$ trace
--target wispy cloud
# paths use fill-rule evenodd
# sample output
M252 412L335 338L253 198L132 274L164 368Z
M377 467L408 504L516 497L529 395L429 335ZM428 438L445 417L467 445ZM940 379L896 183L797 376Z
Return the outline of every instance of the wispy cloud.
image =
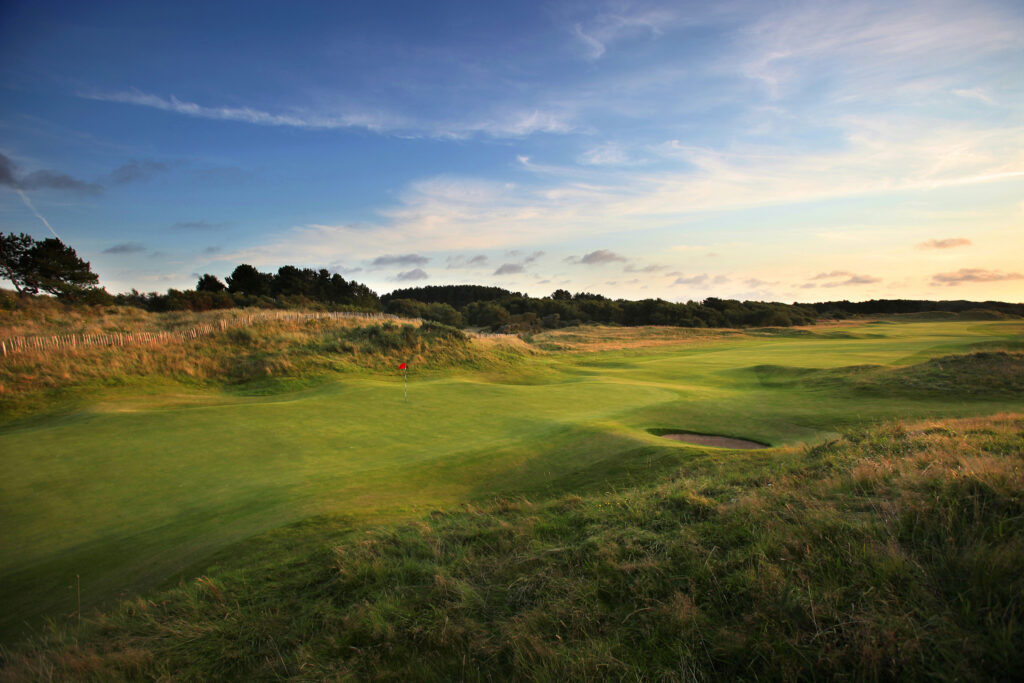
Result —
M526 256L523 260L523 264L528 264L536 262L540 258L545 255L545 251L537 250Z
M171 225L169 229L176 230L189 230L206 231L215 230L226 227L231 224L227 222L212 222L204 220L197 220L195 221L180 221Z
M110 177L110 181L116 184L123 184L148 180L158 174L166 171L170 168L169 164L149 159L142 159L140 160L131 160L111 172Z
M88 99L147 107L194 117L219 120L234 121L267 126L281 126L312 129L362 128L379 131L383 127L381 119L374 115L360 114L340 114L325 116L302 112L284 113L272 113L249 107L208 106L182 100L172 95L168 97L133 90L116 92L80 92L79 96Z
M954 95L964 98L976 100L988 105L994 105L997 103L989 94L982 90L977 88L972 88L970 89L955 89L952 91Z
M442 177L412 182L393 204L382 209L379 223L357 229L328 223L300 226L277 242L259 249L264 253L310 252L341 255L342 247L364 259L400 244L410 250L466 249L467 253L539 245L554 253L569 240L675 228L678 241L702 242L698 224L723 212L962 187L1024 179L1024 129L1012 116L988 120L947 114L927 105L939 98L948 104L956 90L1000 93L1001 107L1010 96L986 83L966 77L965 60L987 59L1019 43L1020 18L1004 17L996 5L978 5L969 12L955 11L955 4L839 2L832 4L784 3L730 16L722 35L726 51L684 65L615 62L615 70L580 65L597 75L502 109L510 114L468 117L477 122L451 127L453 136L504 130L507 136L530 131L589 131L567 155L524 144L509 151L517 184ZM627 12L619 8L588 10L592 16L573 16L561 24L590 58L611 62L620 47L647 42L686 22L681 9L664 13L647 21L614 19ZM880 283L873 265L848 259L851 270L805 284L857 287ZM607 119L644 121L643 132L665 131L663 137L637 142L600 127ZM724 119L709 127L706 111L693 111L692 85L708 83L707 106ZM771 126L758 136L749 127L729 128L733 115ZM639 151L652 163L623 168ZM716 249L731 270L735 250ZM904 233L892 240L899 249L914 241ZM737 76L763 88L734 88ZM885 97L882 110L864 103ZM531 182L519 182L523 171L533 172Z
M1024 279L1024 275L1014 272L1006 273L1001 271L978 268L962 268L955 272L941 273L932 275L931 286L957 286L967 283L984 283Z
M668 269L670 267L668 266L656 264L651 264L644 266L637 266L632 264L628 264L624 267L623 271L627 273L653 273Z
M614 167L633 166L643 162L639 160L632 158L627 150L619 143L611 142L587 149L578 159L581 164L593 166L607 166Z
M709 277L707 274L696 275L687 277L679 276L672 284L672 286L682 285L699 286L703 286L707 284Z
M757 288L779 284L779 281L765 281L758 278L748 278L743 281L744 285L751 288Z
M493 274L496 275L504 275L517 274L525 272L525 268L522 264L514 263L505 263L495 270Z
M407 271L398 273L395 277L396 280L401 281L413 281L425 279L429 277L427 273L419 268L418 268Z
M588 265L601 265L616 262L627 262L626 257L609 250L601 249L588 253L581 257L572 256L567 258L566 262Z
M19 182L20 189L27 190L33 190L48 189L69 191L92 195L102 194L103 189L101 185L80 180L63 173L47 170L38 170L23 176Z
M654 38L661 35L664 27L677 21L680 16L667 10L658 8L631 7L621 4L614 4L585 21L572 24L571 31L581 46L585 58L595 60L605 55L608 46L622 40L639 37Z
M1020 20L1012 14L1000 11L994 6L977 6L971 13L964 13L956 3L911 2L907 3L873 3L842 1L827 4L785 3L742 30L747 56L741 67L743 72L767 85L775 96L779 96L812 82L841 82L843 97L875 97L911 86L918 87L928 78L941 73L944 64L960 64L1015 44L1019 39Z
M11 187L17 187L16 172L16 166L9 158L0 153L0 185Z
M872 275L859 275L848 270L834 270L830 272L821 272L815 275L811 278L811 282L804 286L803 289L809 289L812 287L824 287L828 288L841 287L853 287L859 285L876 285L882 282L882 279ZM825 281L815 283L814 281Z
M103 253L115 255L123 255L140 253L146 251L146 247L137 243L120 243L103 250Z
M971 245L971 241L965 238L948 238L946 239L931 239L916 245L920 249L945 249L963 246Z
M46 169L37 170L23 175L19 178L16 164L4 155L0 153L0 184L14 189L30 191L47 189L69 191L84 194L97 195L103 192L103 187L98 184L80 180L62 172Z
M393 265L415 265L420 266L428 264L431 259L417 254L407 254L403 255L386 255L375 258L371 263L372 266L379 267Z
M546 243L553 238L564 239L658 228L678 223L697 212L723 211L985 183L1005 182L1024 175L1024 127L983 130L960 124L929 124L890 117L886 119L847 118L847 144L839 151L766 154L764 148L739 148L727 151L680 145L671 146L670 153L686 163L686 170L636 173L613 184L595 185L564 178L558 183L534 187L447 177L434 178L412 184L397 203L381 211L384 220L374 228L325 225L300 226L293 235L267 247L268 252L293 252L295 245L334 257L344 255L338 244L365 254L400 242L416 249L487 249Z
M297 128L311 130L361 129L379 133L391 133L404 136L460 139L480 134L500 138L516 138L538 133L565 133L575 128L567 112L551 108L531 107L505 107L488 116L480 116L454 120L419 120L386 112L368 112L324 113L300 109L276 113L246 106L211 106L182 100L173 95L167 97L134 90L115 92L79 92L79 96L87 99L145 107L197 118L236 122L264 126Z
M472 268L486 266L488 263L488 258L485 254L480 254L472 256L468 256L463 254L455 254L457 255L448 256L446 268L451 269Z
M809 279L813 280L817 280L837 278L851 276L853 276L853 273L846 271L833 271L826 273L820 273Z
M573 32L576 38L580 40L583 45L586 56L591 59L596 59L602 56L605 51L605 45L594 37L585 33L580 23L573 26Z

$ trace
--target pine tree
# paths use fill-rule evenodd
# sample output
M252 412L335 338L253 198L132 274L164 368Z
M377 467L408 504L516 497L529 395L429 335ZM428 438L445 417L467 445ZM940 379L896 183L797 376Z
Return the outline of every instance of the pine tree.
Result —
M100 279L91 270L90 264L78 257L74 249L55 237L36 242L32 237L23 233L18 235L0 233L0 274L10 280L20 295L33 294L44 291L62 298L74 299L94 289Z

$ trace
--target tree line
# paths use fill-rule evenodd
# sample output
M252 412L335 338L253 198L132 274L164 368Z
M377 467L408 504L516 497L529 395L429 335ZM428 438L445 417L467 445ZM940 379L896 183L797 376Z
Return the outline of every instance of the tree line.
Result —
M154 312L178 310L200 311L240 307L378 311L431 320L455 327L471 326L506 332L526 332L589 323L630 326L655 325L690 327L779 327L810 324L821 318L842 318L851 315L983 310L1024 317L1024 304L994 302L898 300L836 301L807 304L732 300L709 297L701 301L672 302L661 299L624 300L586 292L571 293L561 288L543 298L492 286L470 285L436 285L399 289L381 296L365 285L326 270L283 265L275 272L262 272L250 264L239 264L224 281L211 274L201 275L194 289L143 293L136 290L113 296L100 286L98 277L73 249L54 237L39 241L23 233L19 235L0 233L0 277L11 281L20 296L45 292L65 301L136 306Z
M113 297L115 303L136 306L152 311L185 310L199 311L239 307L286 308L310 308L332 310L380 310L379 296L364 284L346 280L340 275L327 270L282 266L276 273L262 272L248 264L241 264L223 281L211 274L205 274L200 277L194 290L169 289L166 294L131 292Z
M466 325L508 332L528 332L587 323L613 324L626 326L657 325L689 327L759 327L812 324L819 316L812 308L797 304L745 301L709 297L701 302L676 303L660 299L629 300L608 298L599 294L583 292L573 294L562 288L545 297L535 297L494 287L482 287L474 285L450 285L402 289L381 297L381 304L386 312L434 319L449 325ZM486 299L473 298L483 293Z
M961 313L968 311L993 311L1012 316L1024 316L1024 303L1011 303L995 301L976 302L964 300L947 300L939 301L896 299L875 299L861 302L851 302L847 300L814 303L809 305L819 313L828 317L839 318L855 315L926 313L939 312Z

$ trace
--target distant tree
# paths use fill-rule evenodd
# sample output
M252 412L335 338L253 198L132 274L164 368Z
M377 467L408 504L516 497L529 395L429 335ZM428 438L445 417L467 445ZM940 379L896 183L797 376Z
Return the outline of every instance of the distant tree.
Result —
M463 309L463 314L470 325L485 326L496 328L509 322L510 316L509 312L502 306L493 302L472 302Z
M0 276L12 282L17 292L21 295L26 294L25 289L26 284L25 271L27 264L26 255L36 241L30 236L23 233L17 235L0 233Z
M242 293L257 296L270 294L273 277L270 273L262 273L253 266L248 264L241 264L235 268L231 275L226 279L229 291L233 293Z
M223 291L227 289L225 284L219 280L216 276L209 274L205 274L200 277L196 286L196 291L214 293Z
M316 296L318 287L318 274L310 268L301 269L294 266L287 265L279 268L278 273L272 278L271 290L274 295L291 295Z
M452 327L462 327L464 322L461 313L451 306L445 303L433 303L428 305L424 317L429 320L433 320Z
M428 305L420 301L412 299L393 299L387 302L386 307L386 312L399 316L413 318L421 318L425 317L427 311Z
M551 298L555 300L562 301L571 301L573 297L570 292L564 289L557 289L552 293Z
M10 280L20 294L34 294L44 290L61 298L74 299L96 288L99 278L91 269L90 264L78 257L74 249L55 237L37 241L23 233L17 236L0 234L0 268L4 277Z

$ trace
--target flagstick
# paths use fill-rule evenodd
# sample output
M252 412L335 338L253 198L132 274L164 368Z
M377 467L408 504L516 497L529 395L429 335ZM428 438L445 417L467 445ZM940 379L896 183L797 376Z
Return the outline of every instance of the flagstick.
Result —
M407 368L403 370L403 387L404 401L407 402Z

